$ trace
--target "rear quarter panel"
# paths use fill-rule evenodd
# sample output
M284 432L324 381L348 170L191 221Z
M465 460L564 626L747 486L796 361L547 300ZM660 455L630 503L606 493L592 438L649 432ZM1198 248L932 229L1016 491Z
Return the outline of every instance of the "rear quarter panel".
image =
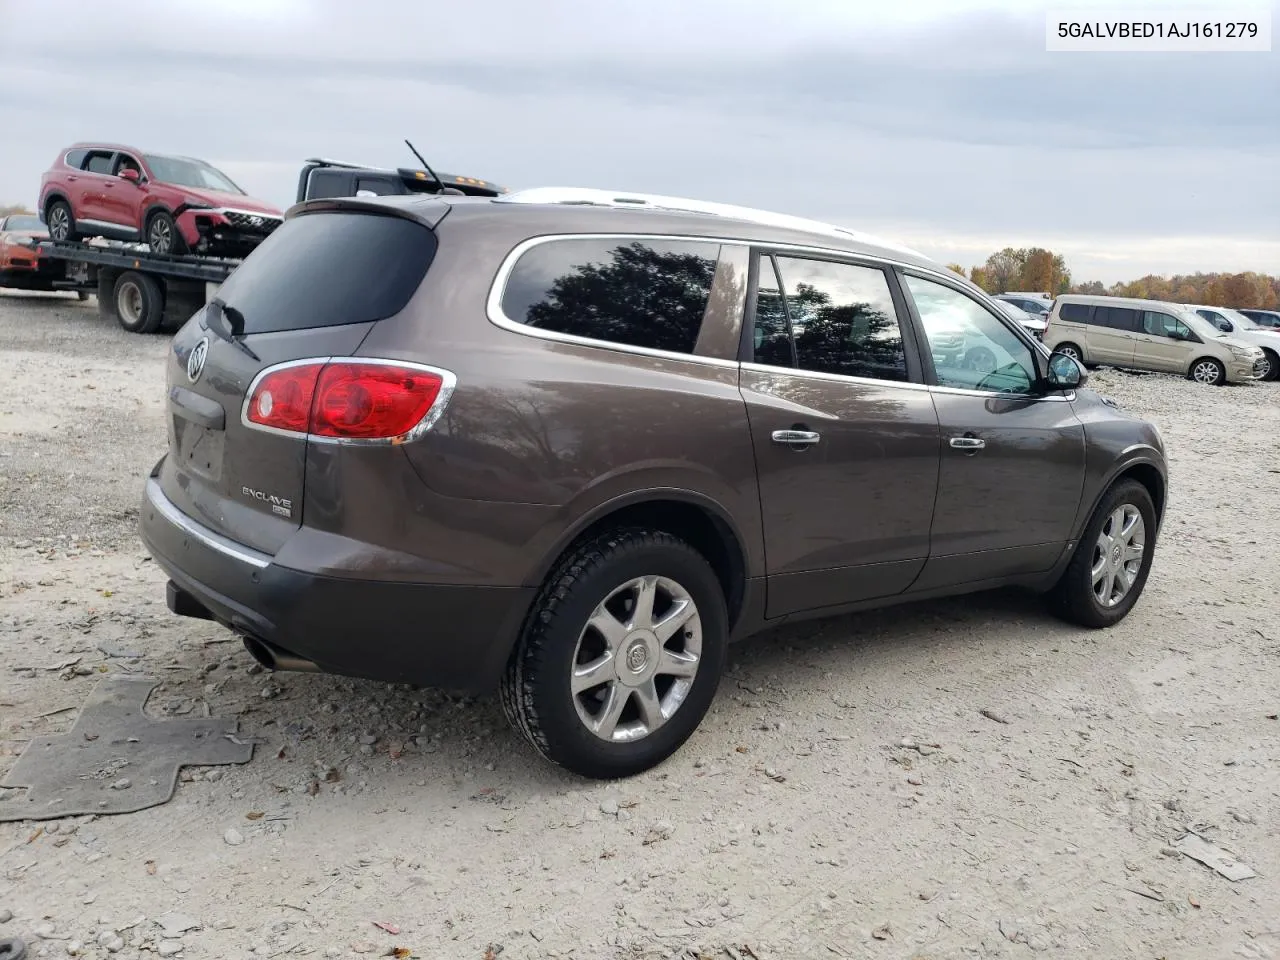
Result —
M543 522L526 547L529 564L525 579L533 579L568 534L612 507L645 499L677 499L703 504L726 519L739 535L750 575L763 570L759 506L753 453L736 362L647 356L608 347L559 342L498 327L487 316L487 301L501 262L529 233L455 224L447 217L436 228L442 242L426 282L402 314L379 323L360 349L361 354L408 359L441 366L457 374L457 385L445 414L423 441L405 446L404 453L425 485L443 498L492 504L495 511L522 504ZM745 292L745 271L720 270L702 338L731 350ZM708 330L707 325L731 324L733 331Z

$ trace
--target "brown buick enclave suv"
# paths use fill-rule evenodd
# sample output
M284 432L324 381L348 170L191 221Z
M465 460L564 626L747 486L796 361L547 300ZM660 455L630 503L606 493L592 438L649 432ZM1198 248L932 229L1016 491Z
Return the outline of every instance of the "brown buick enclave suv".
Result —
M714 697L729 642L783 621L1014 584L1042 591L1065 619L1090 628L1112 626L1132 609L1147 579L1166 498L1166 460L1158 430L1084 388L1086 373L1072 357L1050 354L972 285L914 252L812 221L675 199L545 189L492 198L412 197L315 201L298 206L175 337L167 365L169 449L146 480L140 531L167 576L170 609L226 624L265 665L467 690L501 687L506 714L543 755L589 777L626 776L661 762L694 732Z

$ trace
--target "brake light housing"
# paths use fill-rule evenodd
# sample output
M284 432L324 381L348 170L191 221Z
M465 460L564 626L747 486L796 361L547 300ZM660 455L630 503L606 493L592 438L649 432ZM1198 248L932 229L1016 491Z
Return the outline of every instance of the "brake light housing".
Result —
M405 361L370 358L332 357L289 361L264 368L253 380L245 396L241 419L244 427L324 443L384 445L397 445L415 440L430 430L448 404L457 378L448 370Z

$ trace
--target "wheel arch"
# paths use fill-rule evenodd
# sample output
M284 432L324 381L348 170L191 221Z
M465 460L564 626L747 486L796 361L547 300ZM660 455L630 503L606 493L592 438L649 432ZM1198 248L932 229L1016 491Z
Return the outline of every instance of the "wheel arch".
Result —
M636 526L662 530L686 541L708 560L724 591L731 629L736 626L744 608L748 570L747 554L741 532L723 507L711 498L691 490L666 488L640 491L604 502L586 513L559 538L530 575L527 585L541 584L562 555L579 543L608 529L623 526Z
M1160 465L1153 452L1140 448L1117 464L1101 483L1087 510L1077 520L1077 541L1083 533L1099 504L1116 484L1131 479L1141 483L1151 496L1156 513L1157 521L1161 527L1167 504L1168 482L1166 472Z
M177 217L173 209L160 200L153 200L143 207L141 221L138 226L141 234L145 239L146 230L152 218L158 213L163 212L176 222Z
M40 216L47 226L49 208L57 201L61 201L65 203L70 207L72 206L70 201L66 194L59 189L50 189L44 197L40 207ZM74 221L74 210L72 207L72 216Z
M1222 370L1224 381L1227 374L1227 367L1225 362L1219 358L1211 354L1200 354L1196 353L1186 368L1185 375L1189 378L1193 376L1193 372L1198 364L1206 361L1210 361L1216 364Z

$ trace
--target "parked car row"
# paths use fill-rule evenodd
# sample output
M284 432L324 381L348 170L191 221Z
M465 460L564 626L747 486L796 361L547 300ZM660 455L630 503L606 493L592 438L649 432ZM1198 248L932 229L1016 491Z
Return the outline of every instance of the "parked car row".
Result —
M1130 369L1181 374L1208 386L1280 378L1280 333L1255 325L1248 317L1228 311L1144 299L1065 294L1055 300L1045 335L1046 346L1076 358L1089 366L1106 365ZM1219 317L1217 324L1208 317Z

